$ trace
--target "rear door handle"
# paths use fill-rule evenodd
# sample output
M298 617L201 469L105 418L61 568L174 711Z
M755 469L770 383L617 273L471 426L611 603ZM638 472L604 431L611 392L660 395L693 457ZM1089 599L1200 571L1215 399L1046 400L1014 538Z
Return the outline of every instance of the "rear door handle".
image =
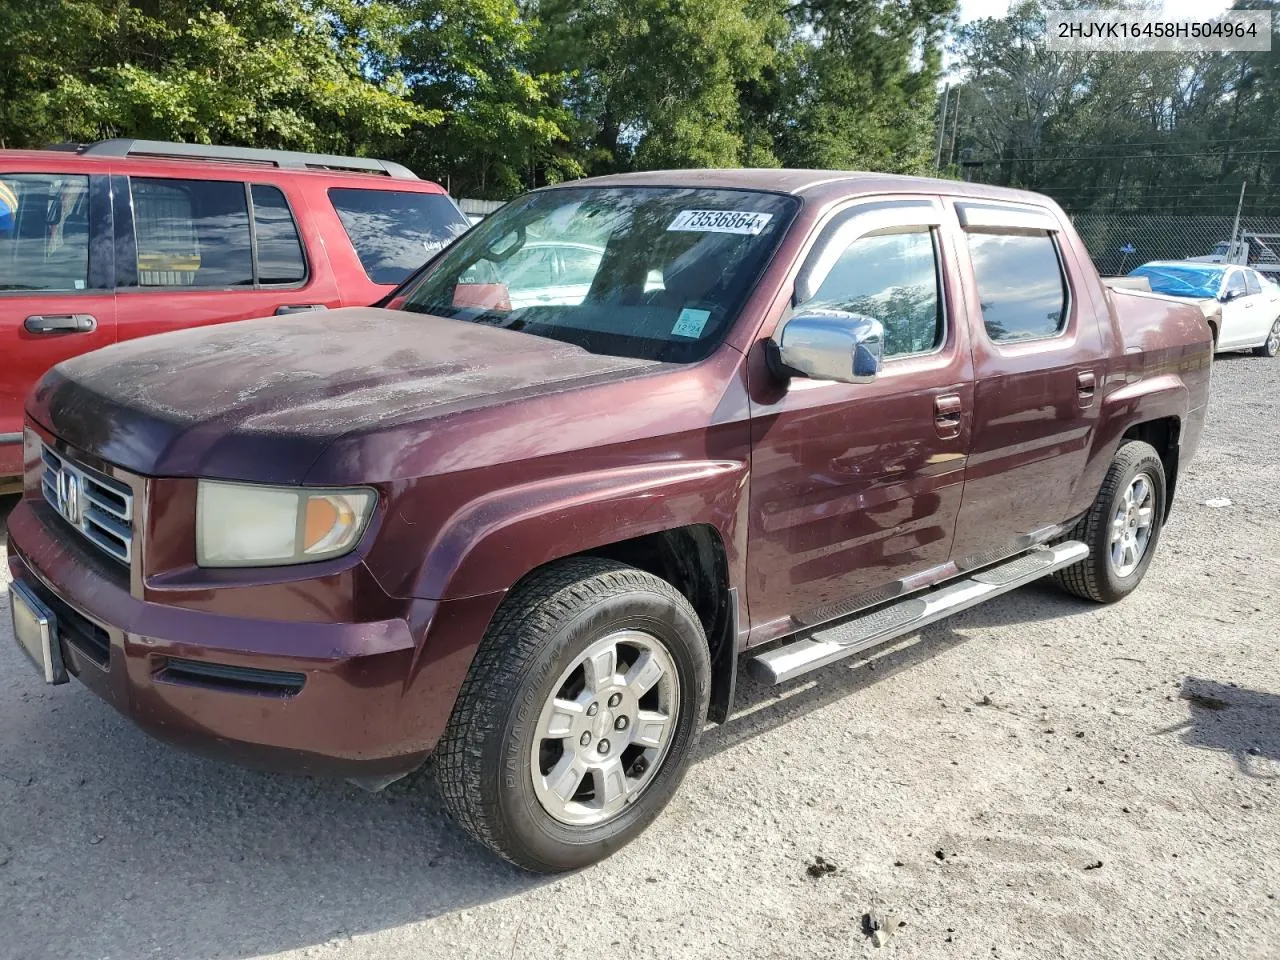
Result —
M36 315L28 316L24 323L24 329L33 334L72 333L85 333L92 332L96 329L97 323L96 318L89 314L65 314L63 315Z
M325 304L285 304L277 307L274 313L278 316L298 313L328 310Z
M962 423L962 403L958 395L940 395L935 398L935 428L939 436L945 439L952 439L960 434Z
M1081 371L1077 373L1077 389L1079 398L1082 406L1087 406L1091 405L1095 394L1096 386L1096 379L1093 371Z

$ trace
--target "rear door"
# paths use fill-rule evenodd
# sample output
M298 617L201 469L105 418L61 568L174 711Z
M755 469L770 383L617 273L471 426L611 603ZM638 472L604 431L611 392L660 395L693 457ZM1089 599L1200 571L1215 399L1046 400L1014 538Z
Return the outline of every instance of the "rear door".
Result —
M1093 302L1086 289L1075 289L1069 278L1082 275L1077 251L1059 235L1059 221L1040 208L1010 204L956 202L955 207L963 229L962 256L975 300L969 310L975 371L973 436L962 504L957 523L953 559L963 568L997 560L1045 536L1045 528L1066 521L1086 492L1078 490L1098 420L1102 384L1106 374L1102 334Z
M116 341L116 318L108 177L72 172L0 172L0 479L21 473L21 436L24 400L37 380L54 364Z
M197 176L147 176L115 176L117 241L119 338L123 340L182 328L342 305L321 243L302 242L309 232L301 225L306 210L291 200L287 178L275 183Z

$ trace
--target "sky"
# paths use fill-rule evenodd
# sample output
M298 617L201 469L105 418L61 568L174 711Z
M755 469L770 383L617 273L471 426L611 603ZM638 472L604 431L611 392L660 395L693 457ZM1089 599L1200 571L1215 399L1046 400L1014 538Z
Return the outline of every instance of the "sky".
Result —
M1215 15L1231 6L1230 0L1163 0L1160 5L1162 12L1174 18ZM960 0L960 19L962 23L986 17L999 17L1006 15L1009 5L1009 0Z

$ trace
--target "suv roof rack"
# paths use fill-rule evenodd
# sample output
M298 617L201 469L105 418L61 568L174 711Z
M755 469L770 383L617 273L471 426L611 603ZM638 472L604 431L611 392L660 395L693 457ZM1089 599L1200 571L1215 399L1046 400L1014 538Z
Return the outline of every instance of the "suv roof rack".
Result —
M387 160L254 148L170 142L124 138L114 138L84 145L58 145L52 149L76 149L82 156L116 157L149 157L255 163L293 170L344 170L374 173L398 179L420 179L404 165Z

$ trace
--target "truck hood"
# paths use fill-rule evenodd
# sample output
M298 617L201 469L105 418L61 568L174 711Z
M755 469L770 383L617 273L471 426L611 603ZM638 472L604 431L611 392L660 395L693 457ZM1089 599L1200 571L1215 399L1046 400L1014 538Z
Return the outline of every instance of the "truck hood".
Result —
M215 325L121 343L59 364L40 381L28 403L28 415L69 445L146 476L208 477L296 485L334 440L354 432L372 432L580 386L639 375L662 365L651 361L595 355L573 346L523 333L420 314L369 308L352 308Z

